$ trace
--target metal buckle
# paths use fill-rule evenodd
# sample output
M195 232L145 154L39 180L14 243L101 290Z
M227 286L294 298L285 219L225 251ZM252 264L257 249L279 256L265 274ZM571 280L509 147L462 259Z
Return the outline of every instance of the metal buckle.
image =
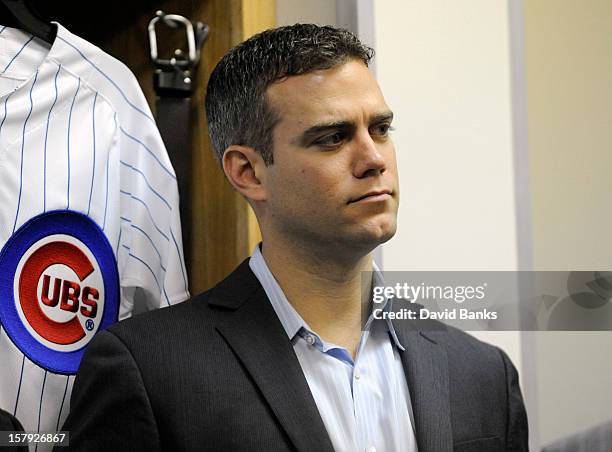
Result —
M208 26L199 22L196 24L198 36L196 41L196 31L191 21L183 16L175 14L165 14L161 10L156 12L156 16L149 22L148 29L151 59L156 66L163 68L174 68L187 69L196 66L200 57L200 48L204 41L208 33ZM188 48L186 58L184 52L180 49L175 50L175 55L170 59L165 59L159 58L157 45L156 24L161 20L171 28L176 28L180 25L184 25L186 35Z

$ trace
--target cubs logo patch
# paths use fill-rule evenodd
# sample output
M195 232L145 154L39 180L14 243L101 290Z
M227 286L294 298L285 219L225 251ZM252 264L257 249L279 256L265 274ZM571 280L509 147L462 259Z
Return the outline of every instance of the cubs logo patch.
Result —
M76 373L85 348L96 332L116 322L118 317L119 295L119 279L113 250L104 233L88 216L72 211L62 210L44 213L29 220L7 241L0 254L0 320L9 337L28 358L42 367L55 373L72 374Z

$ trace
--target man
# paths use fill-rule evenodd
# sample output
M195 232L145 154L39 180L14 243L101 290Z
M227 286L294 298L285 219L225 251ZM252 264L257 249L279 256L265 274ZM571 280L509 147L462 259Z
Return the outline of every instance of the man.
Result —
M361 274L373 270L372 249L394 236L399 195L394 147L389 132L393 116L367 66L373 52L348 32L330 27L298 25L265 31L234 48L219 62L209 81L206 104L211 139L229 182L253 205L264 239L252 256L215 288L179 306L119 323L98 335L87 351L75 383L70 416L63 430L70 430L73 450L192 450L411 451L464 451L527 450L527 424L516 371L503 352L455 330L421 331L405 323L372 319L369 297L361 298L380 282L378 273L362 287Z

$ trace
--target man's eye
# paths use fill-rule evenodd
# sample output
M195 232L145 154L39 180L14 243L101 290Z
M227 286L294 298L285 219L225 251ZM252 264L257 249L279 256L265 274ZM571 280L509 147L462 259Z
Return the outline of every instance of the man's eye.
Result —
M336 132L331 134L330 134L320 138L315 141L314 144L319 146L326 147L331 147L336 146L340 144L345 140L346 136L343 132Z
M370 129L372 134L380 136L387 136L389 132L390 131L394 130L392 126L391 125L387 123L382 123L384 124L379 124L375 126Z

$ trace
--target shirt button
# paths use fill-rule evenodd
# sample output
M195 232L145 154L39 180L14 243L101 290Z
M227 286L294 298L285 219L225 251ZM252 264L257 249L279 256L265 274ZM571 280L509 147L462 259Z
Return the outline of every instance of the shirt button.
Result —
M376 452L376 448L373 446L369 446L371 447L366 448L366 452Z
M310 346L314 345L316 340L315 340L314 336L310 335L307 335L306 337L306 341Z
M356 372L355 375L354 374L356 380L359 380L360 378L360 374ZM375 450L374 450L370 452L375 452ZM370 451L370 449L367 450Z

